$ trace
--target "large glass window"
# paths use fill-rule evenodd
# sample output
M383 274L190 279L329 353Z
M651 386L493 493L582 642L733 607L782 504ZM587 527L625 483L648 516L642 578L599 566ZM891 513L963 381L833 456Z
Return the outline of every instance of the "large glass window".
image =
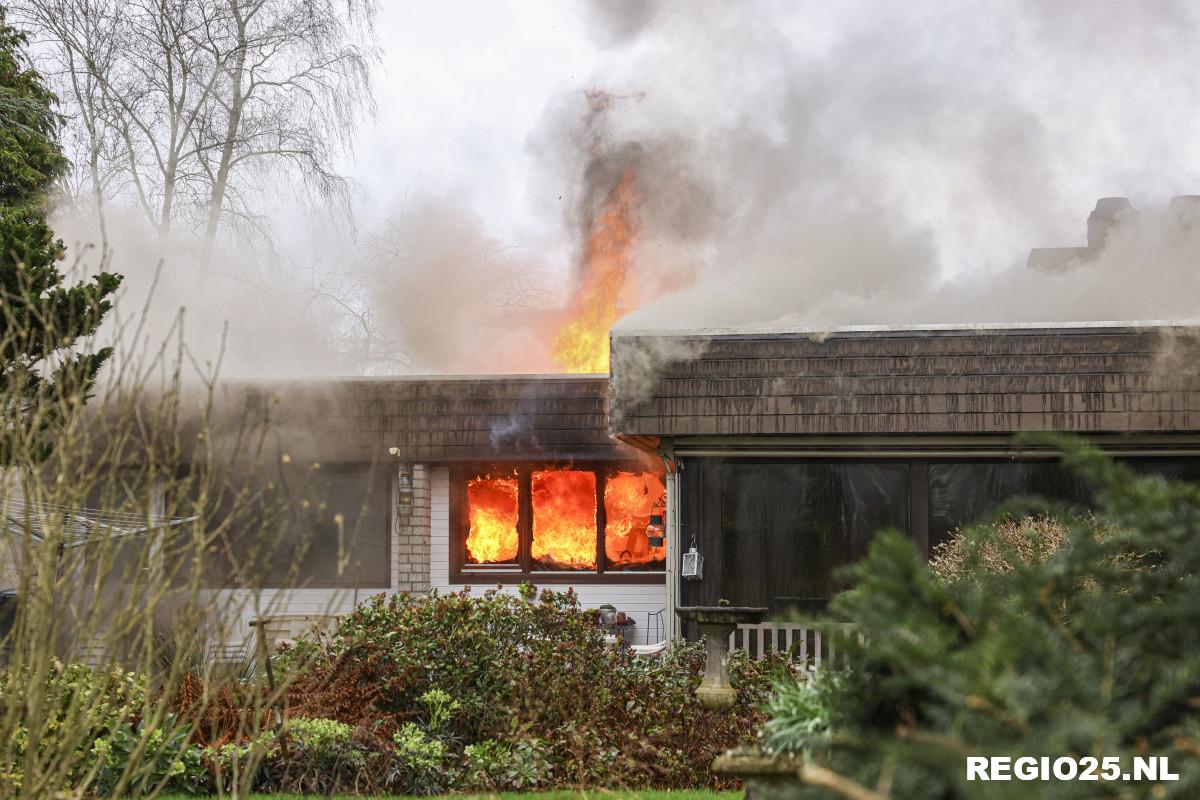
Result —
M388 470L368 464L321 464L317 469L310 465L289 465L236 481L220 482L207 493L203 507L198 499L179 508L177 514L196 513L204 516L214 558L210 567L217 582L239 586L352 587L385 588L390 585L389 547L390 530Z
M605 483L604 500L605 521L604 544L606 565L608 570L647 570L662 569L666 556L665 540L660 531L665 511L666 489L661 475L650 472L618 471L608 475Z
M949 539L957 530L980 521L1001 505L1021 496L1034 496L1066 505L1081 512L1091 507L1094 499L1094 488L1085 480L1054 462L988 462L975 461L958 463L930 463L929 469L930 548Z
M595 570L597 562L597 508L596 491L597 477L594 472L574 469L536 470L532 475L532 525L531 556L535 570Z
M663 474L645 468L616 464L591 465L536 464L530 465L491 465L452 470L452 528L454 532L452 566L457 578L466 581L485 574L488 580L545 579L554 575L599 575L624 572L663 572L665 568L665 541L662 521L666 494Z
M519 484L515 476L503 477L480 475L469 480L467 486L467 502L469 510L468 531L466 542L467 561L474 564L489 563L516 563L518 554Z
M767 606L778 612L785 609L818 610L842 587L834 576L838 568L864 557L874 536L883 529L908 530L908 465L888 464L801 462L744 462L725 464L721 477L721 551L719 564L722 596L738 603Z

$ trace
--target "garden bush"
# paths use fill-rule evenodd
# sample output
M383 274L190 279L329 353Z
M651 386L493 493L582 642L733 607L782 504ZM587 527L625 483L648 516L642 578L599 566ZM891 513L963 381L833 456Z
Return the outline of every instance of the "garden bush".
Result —
M765 742L775 750L807 753L814 768L805 796L834 798L830 775L861 797L930 798L1049 797L1196 797L1200 791L1200 568L1200 487L1137 475L1077 443L1053 440L1066 450L1065 462L1100 486L1095 519L1063 519L1061 542L1049 552L1026 558L1005 556L1004 569L975 556L998 543L994 527L964 531L964 552L973 553L947 581L930 570L908 540L896 533L878 536L867 559L851 570L855 588L835 598L830 610L834 622L853 622L864 636L849 640L843 653L849 668L836 678L788 688L773 704L773 718L764 731ZM967 782L966 758L972 756L1118 757L1129 772L1135 756L1167 756L1179 782Z
M89 796L144 795L162 791L187 794L253 790L290 793L431 794L454 791L495 792L577 787L680 788L729 785L708 772L713 758L723 750L754 739L771 686L791 669L784 660L751 661L742 652L731 655L730 670L741 693L733 709L713 710L701 707L693 695L703 670L704 653L700 645L682 645L660 660L637 658L626 648L607 645L592 613L581 610L573 592L524 592L519 596L496 591L427 597L375 597L344 619L330 638L300 641L275 655L276 679L287 687L280 725L264 701L264 677L251 675L210 680L188 673L166 697L163 689L148 691L146 678L129 673L55 664L44 695L66 711L86 703L88 724L78 731L46 730L21 733L30 748L76 747L74 782ZM20 786L21 774L11 768L5 783Z
M973 528L970 536L958 530L946 541L936 546L931 554L929 566L932 572L943 580L951 581L971 578L983 570L1002 572L1012 571L1013 567L1045 562L1055 554L1066 539L1069 529L1068 525L1051 516L1003 516L990 526Z
M730 668L741 691L737 705L727 710L703 709L693 695L703 669L703 651L697 646L680 646L662 660L641 659L626 649L607 645L593 615L581 609L572 591L532 593L527 587L520 596L492 590L479 597L464 593L421 598L407 596L375 597L344 618L329 642L303 641L276 661L289 681L290 714L334 719L391 742L392 762L381 788L398 793L423 793L452 789L489 790L564 787L689 787L722 785L708 770L717 753L752 738L763 717L760 707L768 696L771 680L788 668L776 661L755 662L734 654Z

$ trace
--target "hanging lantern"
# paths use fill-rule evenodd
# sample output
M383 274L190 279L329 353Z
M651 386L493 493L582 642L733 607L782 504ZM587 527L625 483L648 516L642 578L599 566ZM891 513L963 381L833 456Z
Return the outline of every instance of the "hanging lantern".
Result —
M683 555L682 577L689 580L701 580L703 576L703 558L694 545Z
M408 514L412 509L414 498L412 472L412 464L400 464L398 472L397 495L397 511L402 514Z

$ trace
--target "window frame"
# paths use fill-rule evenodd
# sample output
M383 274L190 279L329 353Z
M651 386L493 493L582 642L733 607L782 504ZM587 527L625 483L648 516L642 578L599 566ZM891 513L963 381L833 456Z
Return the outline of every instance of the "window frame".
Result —
M483 585L531 583L536 584L640 584L663 585L666 580L666 562L657 570L607 570L604 533L606 526L604 494L608 474L615 471L647 472L647 465L641 462L616 460L592 461L546 460L542 461L516 461L472 462L451 466L449 473L449 526L450 580L454 584ZM530 553L532 541L532 473L546 469L569 469L593 472L596 476L596 568L592 570L534 570ZM518 482L518 554L516 564L471 564L467 562L466 543L469 527L466 496L467 482L478 475L490 472L498 475L515 470Z

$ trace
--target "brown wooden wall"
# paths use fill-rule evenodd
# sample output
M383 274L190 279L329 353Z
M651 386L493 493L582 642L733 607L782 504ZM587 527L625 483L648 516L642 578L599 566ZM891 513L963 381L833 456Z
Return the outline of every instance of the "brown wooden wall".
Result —
M816 337L810 334L614 335L610 426L614 433L632 438L701 435L909 434L996 434L1030 430L1082 432L1171 432L1200 430L1200 329L1175 327L1109 327L851 331Z

